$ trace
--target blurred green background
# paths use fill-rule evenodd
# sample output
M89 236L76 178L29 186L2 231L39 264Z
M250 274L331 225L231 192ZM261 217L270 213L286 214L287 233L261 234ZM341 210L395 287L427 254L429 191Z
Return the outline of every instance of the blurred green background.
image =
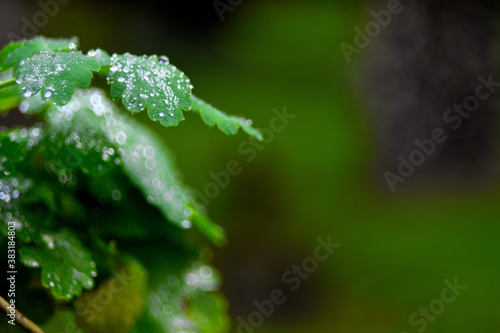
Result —
M164 54L188 75L195 86L194 93L230 114L240 114L251 118L257 127L266 128L274 116L273 109L284 110L296 116L283 131L275 134L250 163L237 147L247 139L244 134L228 138L215 129L207 129L196 116L190 117L178 127L166 129L159 124L151 124L144 114L136 115L161 135L174 152L187 184L201 191L211 181L210 172L223 171L230 160L237 160L243 169L207 206L210 216L227 230L229 243L226 247L215 251L215 265L223 272L225 292L231 304L231 316L246 318L255 308L252 302L268 299L272 289L283 289L287 298L254 332L341 332L346 333L417 332L423 325L410 325L409 316L441 296L445 278L469 287L427 326L425 332L495 332L498 328L500 290L499 245L500 226L498 219L500 209L498 185L487 191L393 194L380 185L383 174L374 173L375 147L374 134L363 96L357 86L361 54L351 65L347 63L339 47L340 42L352 42L354 26L362 24L369 4L363 1L243 1L225 14L221 22L212 2L116 1L72 1L60 6L59 12L36 33L52 37L79 36L83 51L100 46L111 53ZM293 292L282 280L283 273L314 253L318 238L329 236L342 246ZM31 18L41 7L36 1L3 1L2 46L8 32L22 33L23 17Z

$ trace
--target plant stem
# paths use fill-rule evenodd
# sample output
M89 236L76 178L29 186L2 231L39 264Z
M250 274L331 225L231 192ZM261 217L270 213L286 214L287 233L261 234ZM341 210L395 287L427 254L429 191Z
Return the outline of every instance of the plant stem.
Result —
M6 88L8 87L16 84L16 80L15 78L11 78L3 81L0 81L0 89Z
M37 326L37 325L27 318L20 312L16 309L15 310L15 322L17 323L28 332L35 333L44 333L42 329ZM5 311L6 314L10 314L10 310L7 308L11 305L1 296L0 297L0 308Z

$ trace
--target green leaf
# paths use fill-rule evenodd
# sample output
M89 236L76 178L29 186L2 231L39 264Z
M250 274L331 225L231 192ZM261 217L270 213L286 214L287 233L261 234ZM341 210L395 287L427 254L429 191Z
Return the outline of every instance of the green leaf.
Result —
M4 47L0 52L0 71L4 71L13 67L17 69L20 63L24 60L43 51L65 52L69 52L77 49L79 43L77 38L65 39L53 39L42 37L34 37L36 38L11 43Z
M48 167L59 175L67 174L79 171L87 175L107 175L115 166L115 161L116 151L106 137L105 132L99 131L99 127L92 127L87 118L88 110L77 110L73 118L64 118L56 120L52 118L63 113L56 113L53 109L49 111L48 119L52 119L48 129L49 135L46 136L44 154L45 160L48 161Z
M84 247L76 236L70 230L64 230L54 233L46 233L42 235L43 242L37 246L25 246L20 249L20 259L23 264L29 267L41 267L42 284L51 290L54 296L59 299L71 300L75 296L80 295L83 289L91 289L94 285L94 277L97 276L97 271L88 250Z
M213 242L218 245L224 244L226 239L222 228L203 215L192 208L195 204L190 190L181 182L171 154L158 138L148 129L135 125L132 131L127 131L127 140L134 144L126 148L123 160L123 165L126 173L133 184L139 188L150 204L156 206L166 218L183 228L190 228L192 218L198 228Z
M208 104L196 96L192 95L191 97L193 104L191 110L200 114L204 122L211 127L215 125L223 132L228 135L235 135L240 128L251 136L259 140L263 140L262 134L256 129L251 126L252 122L242 117L230 116Z
M47 103L42 100L39 94L26 98L23 96L23 92L13 75L12 70L4 73L0 72L0 112L5 111L9 111L13 109L18 108L21 113L26 114L33 114L38 113L43 110Z
M226 241L222 228L191 208L196 206L190 190L181 182L172 154L158 137L148 128L137 122L129 116L121 114L115 104L108 100L102 91L95 89L82 91L78 89L73 100L63 107L52 107L47 113L47 121L49 125L46 136L47 140L45 155L50 162L50 167L59 172L71 172L78 170L93 176L101 176L112 173L114 168L122 170L132 184L137 187L149 204L156 206L167 220L182 228L191 228L191 218L204 234L216 244L222 244ZM110 194L102 193L104 197L112 196L115 191L120 197L123 193L112 177L104 177L101 187L109 189Z
M158 121L165 126L176 126L184 118L182 110L188 110L191 106L190 96L192 87L189 78L174 66L170 65L167 58L154 56L148 57L144 56L140 57L128 54L120 55L115 54L111 59L111 65L107 80L111 85L111 96L115 99L121 99L125 107L132 112L140 112L147 108L148 115L153 121Z
M50 100L59 105L65 105L70 101L75 91L75 86L82 88L86 88L90 85L93 75L92 71L98 71L100 66L97 60L75 52L69 53L43 52L28 59L20 66L17 76L17 81L24 92L24 97L29 97L40 92L42 100L46 101Z

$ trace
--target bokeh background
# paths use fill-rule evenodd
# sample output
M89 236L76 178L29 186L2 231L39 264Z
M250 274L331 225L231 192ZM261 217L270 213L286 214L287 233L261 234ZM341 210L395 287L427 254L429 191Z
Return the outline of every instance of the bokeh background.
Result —
M386 114L378 114L373 107L373 92L385 84L390 71L378 71L372 57L399 57L384 51L384 32L348 64L339 46L341 42L353 43L356 26L363 27L372 8L384 8L385 2L343 1L243 0L220 19L212 1L71 1L60 5L59 12L35 32L50 37L79 37L83 51L99 46L111 53L164 54L190 77L197 95L231 114L240 114L251 118L257 127L268 128L275 108L297 116L260 151L252 162L238 152L238 146L247 139L245 135L226 137L216 129L209 129L194 115L177 127L166 129L147 120L144 114L137 115L164 139L174 152L187 184L201 191L212 180L209 173L223 171L230 160L238 161L243 169L207 206L210 216L227 230L229 242L225 248L215 250L215 264L224 274L224 290L231 305L230 316L246 318L255 308L252 301L268 299L272 289L284 289L287 299L255 332L333 332L352 333L423 332L421 325L410 325L409 316L441 296L445 279L452 281L456 278L468 288L427 326L425 332L494 332L498 330L500 263L499 183L494 170L475 187L474 168L464 186L460 175L443 186L420 186L416 189L401 183L394 194L385 185L380 155L384 152L378 120L391 121ZM314 253L318 237L328 237L342 245L293 293L282 280L283 273ZM21 35L25 17L29 20L42 9L37 1L0 0L0 45L7 43L9 31ZM459 59L474 51L466 45L450 56ZM452 78L462 69L458 66L442 75ZM396 88L393 96L383 95L389 104L399 96ZM411 129L412 123L401 123L401 133ZM481 22L482 13L476 13L476 21ZM442 2L444 12L451 2ZM450 86L444 85L438 89L451 90ZM467 79L474 83L478 74ZM479 55L471 61L482 62ZM415 36L424 32L416 28ZM446 169L453 173L453 164Z

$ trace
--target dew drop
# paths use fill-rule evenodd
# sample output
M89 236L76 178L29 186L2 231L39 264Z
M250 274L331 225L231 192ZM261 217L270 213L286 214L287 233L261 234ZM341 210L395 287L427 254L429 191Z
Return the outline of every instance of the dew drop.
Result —
M206 279L207 279L213 276L211 275L213 274L212 269L208 266L203 266L200 270L200 276Z
M116 142L121 145L125 144L127 140L127 135L122 131L121 131L117 133L115 137ZM120 154L120 151L119 152Z
M169 58L165 56L160 56L159 59L159 63L166 64L170 63L169 62Z
M199 281L200 279L196 274L192 273L188 273L186 276L186 283L190 285L196 285Z
M61 174L59 177L59 181L62 183L66 183L67 179L67 176L65 174Z
M113 199L117 201L121 199L121 193L120 191L115 189L112 193L112 195Z
M173 309L172 306L168 305L164 305L166 306L163 306L163 312L167 315L171 315L173 313Z
M172 187L172 192L175 196L176 195L180 194L180 187L176 185Z
M29 107L29 103L28 101L24 101L20 104L19 109L19 111L22 113L26 113L28 111Z
M192 225L191 221L187 220L183 220L181 223L181 227L185 229L188 229L192 227Z
M143 153L146 158L153 158L155 155L155 151L153 147L151 146L146 146Z
M146 168L150 170L153 170L155 168L156 164L155 160L153 159L147 159L145 163Z
M165 192L164 197L165 200L167 201L171 201L173 198L173 196L171 192Z

